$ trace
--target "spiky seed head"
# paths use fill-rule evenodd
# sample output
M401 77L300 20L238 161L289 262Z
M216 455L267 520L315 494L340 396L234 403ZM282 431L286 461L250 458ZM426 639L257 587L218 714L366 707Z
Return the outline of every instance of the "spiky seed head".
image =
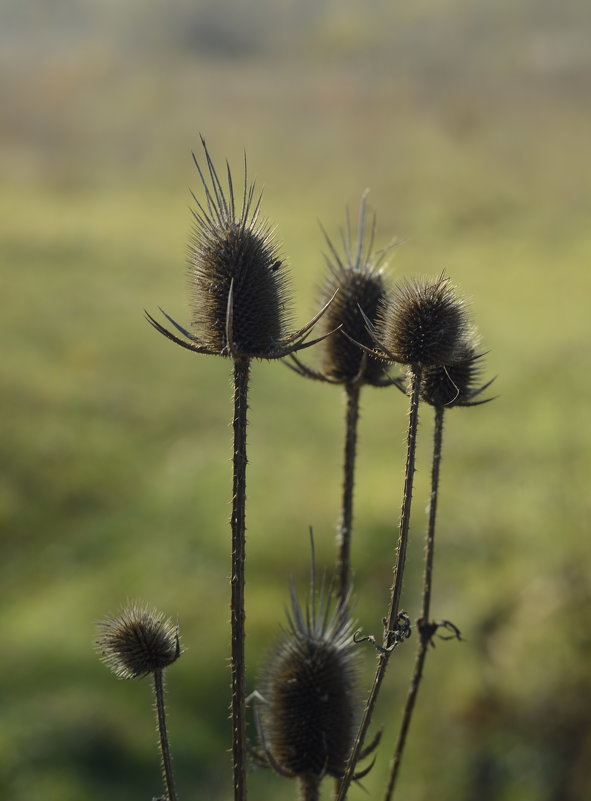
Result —
M372 324L376 324L379 310L386 301L386 289L382 273L368 265L348 267L341 265L330 265L330 271L325 286L324 295L327 301L338 290L337 295L328 309L323 319L323 327L326 332L336 329L342 325L342 330L352 339L372 349L374 344L369 335L362 311ZM385 377L388 365L383 361L370 356L364 357L364 351L340 331L322 341L323 355L323 371L330 378L345 383L351 382L357 379L363 383L374 384ZM364 360L365 366L362 374L359 374Z
M380 337L386 349L402 364L426 367L453 364L457 359L459 349L468 329L468 318L463 301L458 297L448 277L442 274L438 279L408 281L397 285L390 301L382 311L380 326Z
M107 618L99 624L100 635L95 645L103 662L121 679L139 678L155 671L164 669L176 661L181 653L178 629L163 613L139 604L133 604L123 610L119 616Z
M478 354L476 338L472 336L460 345L456 355L457 361L447 366L430 367L425 370L422 377L421 396L424 401L435 407L444 407L465 406L476 405L485 401L475 400L491 383L481 384L482 370L482 354Z
M323 290L322 305L335 296L323 319L322 325L326 333L342 327L339 331L322 342L324 375L335 382L346 383L355 382L375 384L385 377L387 370L387 363L367 355L355 342L373 349L374 345L368 332L365 316L373 326L377 323L378 312L385 303L387 292L382 272L379 267L385 251L378 253L373 252L376 224L375 214L369 215L366 208L367 191L362 196L359 211L357 241L354 247L349 213L347 209L345 230L341 232L342 250L338 249L324 231L324 235L329 252L326 258L328 270Z
M327 774L337 778L343 775L355 733L358 706L351 620L344 605L339 605L333 613L325 596L321 596L318 611L308 605L304 613L293 591L287 630L267 666L262 686L265 703L261 705L261 733L265 747L283 773L293 776L312 775L318 777Z
M245 166L241 207L236 207L231 173L228 166L226 184L222 184L203 139L205 164L203 169L195 157L204 195L203 203L194 196L197 206L193 211L194 225L189 248L189 275L194 324L200 338L212 352L228 355L231 351L237 355L265 358L285 331L288 301L285 263L279 256L273 231L267 221L259 218L260 196L256 197L254 183L249 184ZM231 330L233 342L227 343L229 297L232 289Z

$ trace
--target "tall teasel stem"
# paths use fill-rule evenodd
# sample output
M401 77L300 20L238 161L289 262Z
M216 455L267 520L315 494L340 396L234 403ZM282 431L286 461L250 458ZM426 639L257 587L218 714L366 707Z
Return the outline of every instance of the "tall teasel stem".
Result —
M353 505L357 432L359 413L360 385L348 383L345 387L346 403L345 426L345 437L343 467L342 507L338 535L338 548L336 578L336 596L338 604L345 604L349 593L350 575L350 553L351 535L353 520Z
M407 451L403 494L397 550L394 566L389 608L385 622L382 648L380 648L374 680L364 710L345 773L340 785L337 801L344 801L354 774L355 767L362 750L366 734L369 728L377 700L393 648L397 641L397 629L410 522L413 480L414 476L417 432L419 419L419 407L422 373L421 367L415 364L411 371L409 418L407 437Z
M422 399L434 408L434 423L430 503L425 545L425 558L421 614L418 623L420 636L413 671L384 799L388 801L392 799L423 672L426 656L430 642L439 625L430 621L430 613L435 543L435 535L445 410L455 406L473 406L485 404L491 399L476 400L493 381L478 385L481 372L481 355L477 354L475 333L471 332L458 346L455 364L433 367L425 370L421 392ZM454 634L459 640L459 629L446 622Z
M231 678L232 696L231 703L232 725L232 749L235 799L246 799L246 735L245 712L245 659L244 654L245 632L245 612L244 599L245 577L245 538L246 475L247 455L246 449L247 427L247 399L250 362L249 358L237 358L234 362L234 404L233 427L234 440L233 455L233 488L231 521L232 537L231 600Z
M245 158L242 205L237 204L230 167L226 165L226 186L219 176L203 138L203 162L194 155L194 161L200 180L203 198L193 195L197 208L192 211L195 223L190 246L189 275L193 293L194 321L200 335L193 333L162 312L173 328L168 328L146 312L149 323L166 338L189 351L232 358L234 366L234 440L233 463L231 613L232 746L235 801L246 801L246 749L244 675L245 612L244 607L246 431L247 395L250 362L253 358L282 359L323 339L329 334L308 342L308 334L330 305L330 300L311 321L297 331L286 333L286 318L289 304L284 261L279 257L271 226L260 215L261 197L255 194L255 184L248 181Z
M390 801L393 795L411 721L422 676L426 656L433 631L429 624L435 539L435 533L443 433L444 407L436 406L434 414L434 430L431 481L431 491L427 531L426 535L424 573L421 614L418 625L420 634L413 672L405 705L401 724L384 799Z
M164 778L168 801L177 801L168 736L167 730L165 704L164 699L164 686L163 669L158 669L153 672L153 679L159 739L163 778Z

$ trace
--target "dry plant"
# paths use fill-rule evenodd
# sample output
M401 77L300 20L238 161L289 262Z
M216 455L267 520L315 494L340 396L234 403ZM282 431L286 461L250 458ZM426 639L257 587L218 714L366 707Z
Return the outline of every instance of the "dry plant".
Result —
M280 257L273 230L260 214L261 199L247 175L245 158L243 183L238 204L228 164L223 181L202 138L203 160L193 157L201 185L201 196L194 194L194 227L189 250L189 273L194 333L163 313L171 329L146 312L149 323L162 335L188 351L232 359L234 385L230 603L232 751L234 801L247 800L247 757L287 778L297 779L301 801L318 801L323 777L334 778L336 801L345 801L352 782L361 780L374 764L358 770L359 761L375 752L381 733L364 745L392 654L411 634L410 618L401 605L410 528L420 403L432 405L435 419L431 491L417 654L384 798L392 799L429 645L440 628L444 637L460 637L458 628L448 621L433 622L430 613L436 518L444 413L449 407L481 405L480 396L491 382L480 385L482 355L476 351L476 336L465 306L448 276L401 282L389 290L382 268L385 251L374 251L375 217L368 218L365 194L361 200L356 241L348 214L339 249L325 232L327 270L318 313L302 328L288 335L289 298L285 261ZM309 600L302 606L292 586L287 625L269 660L259 688L252 696L259 744L249 744L246 737L245 610L247 418L250 367L253 359L290 359L285 363L302 376L343 386L346 401L342 492L334 583L317 586L313 550ZM350 610L352 591L351 543L360 393L363 386L394 387L409 396L408 420L400 518L391 551L392 583L381 638L355 632ZM167 800L177 801L164 711L163 670L181 655L177 630L159 614L135 605L102 624L98 647L105 662L122 678L153 674ZM356 667L357 643L370 642L377 651L376 670L366 701L362 704ZM321 367L313 368L301 361L296 353L318 343ZM321 319L321 335L309 342L310 329ZM405 378L391 376L390 368L405 367Z

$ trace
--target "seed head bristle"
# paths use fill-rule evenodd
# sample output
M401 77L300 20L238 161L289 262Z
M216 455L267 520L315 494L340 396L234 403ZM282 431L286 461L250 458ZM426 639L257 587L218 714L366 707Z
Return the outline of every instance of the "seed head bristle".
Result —
M138 678L167 667L176 661L181 653L178 629L163 613L141 605L133 604L123 610L119 616L107 618L99 624L100 635L96 642L96 647L102 660L118 677L123 679Z
M381 310L380 338L388 352L401 364L428 367L453 364L458 358L458 353L469 329L468 318L463 301L458 297L448 277L442 274L437 280L417 280L397 285L390 302Z
M364 194L361 202L356 246L353 245L348 214L346 232L341 232L342 248L340 253L325 232L324 236L330 252L326 257L328 272L322 294L323 304L338 291L323 319L323 328L326 333L341 327L351 340L340 331L321 342L323 373L333 380L344 383L355 381L371 384L383 379L387 370L387 363L365 354L351 339L370 348L374 346L362 314L374 325L377 321L379 310L386 300L386 287L380 265L380 255L373 252L375 233L375 215L367 230L367 217ZM364 370L360 374L364 362Z
M483 370L482 360L483 354L478 354L476 347L477 343L475 339L471 338L462 343L458 349L456 356L457 360L451 365L427 368L423 373L421 391L421 396L424 401L435 407L471 406L481 404L487 400L475 400L492 382L480 383Z
M326 774L337 778L343 775L354 737L358 708L356 689L356 673L352 637L352 624L344 604L332 611L326 593L321 593L317 611L313 603L302 609L292 588L291 611L288 615L288 626L266 670L262 693L266 702L262 707L260 720L265 747L283 773L293 776L311 775L320 777Z
M283 334L287 323L288 292L284 261L279 256L273 230L267 221L259 218L261 195L255 196L255 183L249 183L245 164L241 207L237 209L231 172L227 166L226 187L222 183L202 139L206 167L194 157L205 198L202 203L193 195L196 207L193 211L194 225L189 248L189 277L191 288L191 302L194 312L193 320L200 338L211 351L227 354L229 344L237 355L264 358ZM232 329L233 343L227 343L227 327L226 323L229 295L232 287Z

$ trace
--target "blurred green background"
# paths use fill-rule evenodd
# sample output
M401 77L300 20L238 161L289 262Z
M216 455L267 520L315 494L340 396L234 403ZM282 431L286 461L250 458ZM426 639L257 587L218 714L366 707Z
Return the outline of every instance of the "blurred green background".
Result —
M188 321L185 255L190 224L188 187L199 187L190 155L203 132L217 161L230 160L239 176L244 149L292 270L295 324L301 325L313 312L324 265L319 218L333 237L367 186L378 217L378 245L405 240L390 257L390 278L447 271L471 304L500 398L488 406L448 413L433 613L461 626L466 643L441 643L431 652L400 780L404 801L583 801L591 796L590 370L591 218L591 11L588 2L428 0L402 4L370 0L51 0L3 0L0 4L2 335L0 414L1 636L0 797L9 801L140 801L160 792L149 682L116 682L93 654L95 623L130 599L144 599L179 619L186 653L169 672L169 715L181 799L230 799L228 696L228 605L231 412L228 361L190 355L160 337L143 321L142 310L163 307L179 321ZM339 500L342 399L340 389L304 381L277 363L255 365L252 378L248 522L248 687L252 689L282 620L290 575L303 593L307 583L308 525L314 525L320 562L331 568ZM355 541L357 617L365 632L378 633L387 598L400 502L406 403L396 391L367 389L362 398ZM414 652L414 638L392 660L378 716L385 729L376 767L351 799L381 798ZM404 607L417 616L428 482L430 414L424 412ZM260 769L250 778L250 796L261 801L295 797L295 787ZM360 646L364 694L375 657Z

